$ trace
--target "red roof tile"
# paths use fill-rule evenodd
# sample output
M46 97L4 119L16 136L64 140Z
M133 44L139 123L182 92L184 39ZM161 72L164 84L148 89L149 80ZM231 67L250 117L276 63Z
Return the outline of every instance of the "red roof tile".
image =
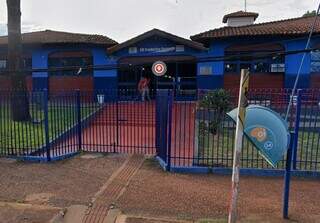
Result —
M238 11L233 13L228 14L223 17L223 23L226 23L229 17L230 18L246 17L254 17L255 20L259 15L258 13L250 12Z
M314 20L314 16L308 17L302 17L284 20L255 24L237 27L223 27L204 32L190 37L195 41L204 42L215 39L220 39L232 37L251 36L275 36L273 35L282 36L297 36L306 35L309 33ZM314 33L320 33L320 19L318 19L315 28Z
M63 44L74 43L95 44L111 46L117 44L117 42L105 36L101 35L84 34L76 33L63 32L59 31L46 30L44 31L40 31L27 33L23 33L22 36L22 42L25 44ZM0 45L4 45L8 43L8 39L7 36L1 36L0 39Z

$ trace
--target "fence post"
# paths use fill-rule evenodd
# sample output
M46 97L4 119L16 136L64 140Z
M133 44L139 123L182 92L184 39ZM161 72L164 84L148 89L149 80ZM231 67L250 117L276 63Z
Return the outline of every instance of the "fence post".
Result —
M297 94L296 114L295 121L294 130L293 145L293 169L296 170L297 158L298 143L299 137L300 120L301 112L302 94L302 89L298 89Z
M118 148L119 144L119 93L117 90L116 102L115 100L116 106L116 140L114 144L113 153L114 153L118 152L115 150ZM122 150L121 148L120 150Z
M78 136L78 150L81 151L82 147L82 134L81 117L81 101L80 90L77 90L76 93L77 109L77 128L78 132L77 130Z
M283 203L283 217L284 219L288 219L289 200L290 185L291 175L292 162L293 156L292 158L294 147L294 140L295 134L296 133L292 132L290 134L290 144L287 153L286 165L284 181Z
M171 144L172 126L172 116L173 102L174 94L173 90L169 90L168 95L168 113L167 111L168 119L167 117L168 122L167 126L168 130L167 143L167 171L170 171L171 169Z
M47 161L50 162L51 160L50 148L49 133L49 125L48 108L48 90L46 89L44 89L43 93L43 97L44 115L44 121L45 139L45 146L47 157Z

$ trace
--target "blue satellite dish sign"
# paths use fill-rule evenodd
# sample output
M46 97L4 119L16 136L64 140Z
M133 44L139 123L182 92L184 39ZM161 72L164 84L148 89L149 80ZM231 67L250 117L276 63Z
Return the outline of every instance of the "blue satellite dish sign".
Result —
M288 148L290 139L290 135L288 129L288 125L279 114L268 108L261 106L255 105L251 105L246 108L246 116L244 126L244 132L247 138L252 142L255 147L259 152L266 160L270 164L274 167L276 167L277 163L281 160L286 153ZM230 117L236 122L237 110L237 108L226 114Z

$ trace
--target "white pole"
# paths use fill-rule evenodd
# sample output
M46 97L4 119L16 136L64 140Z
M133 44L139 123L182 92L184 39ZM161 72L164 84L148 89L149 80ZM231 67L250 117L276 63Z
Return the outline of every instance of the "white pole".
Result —
M239 94L238 108L237 117L236 131L235 138L234 157L233 162L232 185L232 193L230 207L229 212L229 216L228 223L236 223L237 219L237 204L239 188L240 163L240 160L242 148L243 136L245 116L246 108L248 104L247 98L247 94L249 86L249 70L245 69L241 69L241 76Z

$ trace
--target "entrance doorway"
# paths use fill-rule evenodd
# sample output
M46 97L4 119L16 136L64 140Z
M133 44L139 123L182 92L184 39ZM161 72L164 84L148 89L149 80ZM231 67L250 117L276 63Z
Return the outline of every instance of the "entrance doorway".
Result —
M196 61L194 57L185 56L173 57L135 57L126 58L119 60L120 67L118 74L118 88L121 90L133 90L137 89L138 84L141 77L146 77L150 79L150 87L151 92L156 92L157 89L170 89L174 90L175 98L182 98L195 97L197 90L197 85L196 81L197 67ZM160 77L155 76L152 72L152 64L158 60L166 62L167 68L167 72L164 76ZM152 93L151 96L155 96Z

